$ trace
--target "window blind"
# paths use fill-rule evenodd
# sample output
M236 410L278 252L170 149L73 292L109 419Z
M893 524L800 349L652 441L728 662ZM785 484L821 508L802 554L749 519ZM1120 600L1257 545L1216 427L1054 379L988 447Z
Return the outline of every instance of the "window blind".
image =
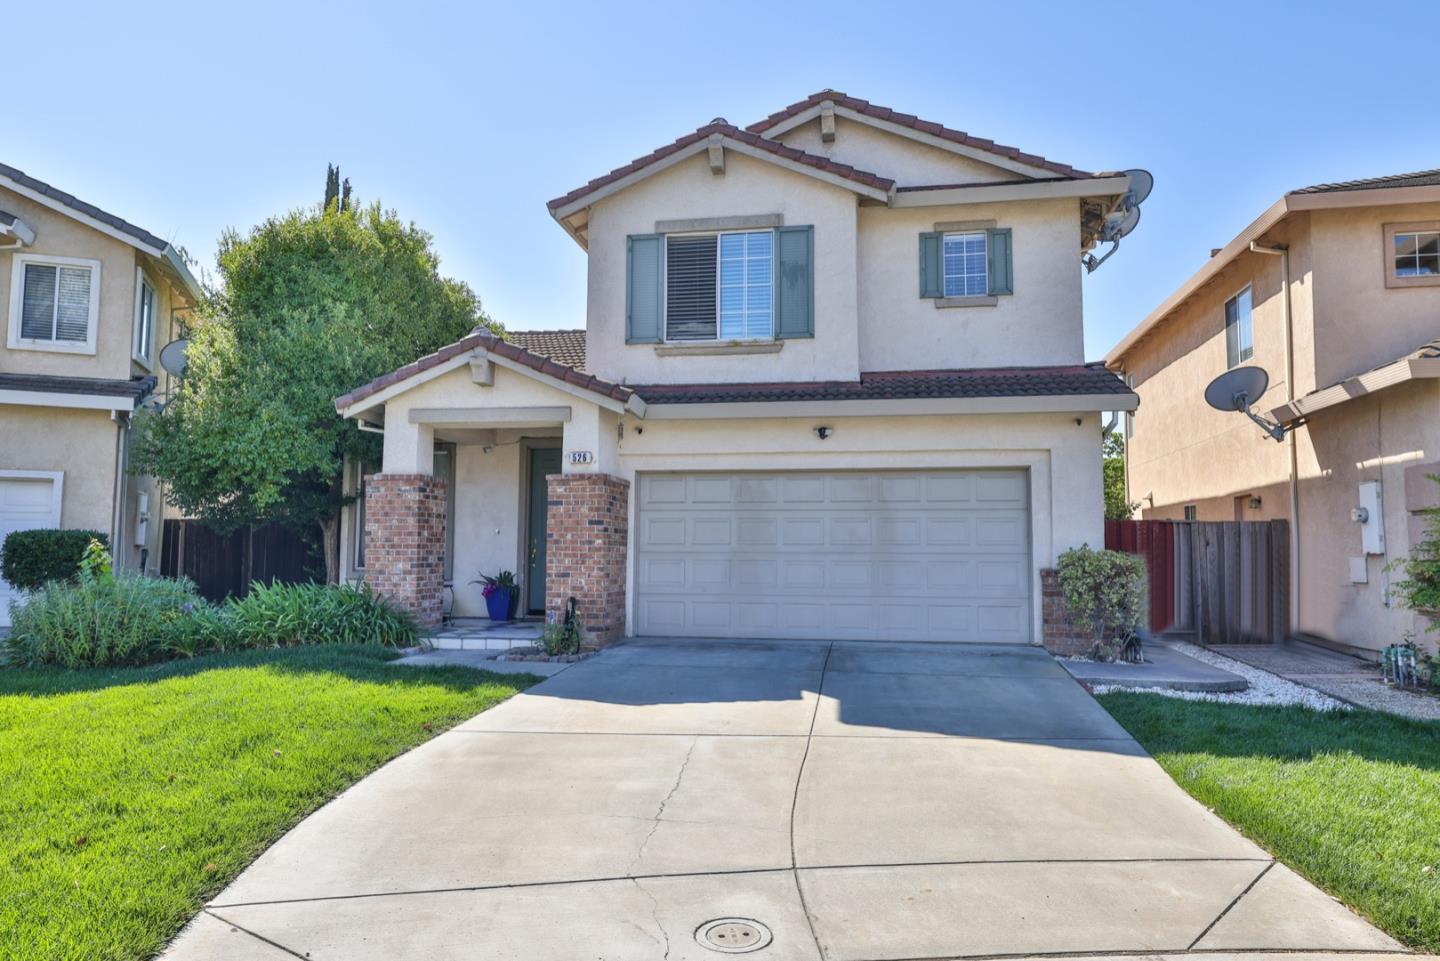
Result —
M716 338L717 322L717 238L713 236L671 237L666 240L666 339L671 341L708 340Z

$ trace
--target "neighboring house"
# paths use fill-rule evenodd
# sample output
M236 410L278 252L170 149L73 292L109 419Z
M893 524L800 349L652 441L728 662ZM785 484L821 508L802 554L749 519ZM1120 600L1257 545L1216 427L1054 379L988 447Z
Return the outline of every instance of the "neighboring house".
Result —
M157 566L159 557L161 499L152 480L127 473L131 416L168 378L158 365L158 351L173 335L173 313L193 307L201 291L174 247L153 234L13 168L0 164L0 304L5 306L6 339L0 347L0 538L12 530L46 527L95 529L109 534L118 567ZM9 589L0 581L0 626L8 622Z
M721 119L548 203L551 215L588 254L588 312L583 347L578 332L473 335L337 399L337 410L384 435L384 460L345 529L346 566L435 622L449 583L457 615L483 614L477 572L518 570L524 610L558 615L572 596L593 641L632 635L1035 642L1042 633L1042 574L1065 548L1102 542L1101 411L1133 408L1135 397L1112 372L1083 362L1081 258L1129 190L1125 174L1092 174L826 90L742 130Z
M1424 476L1440 471L1440 174L1440 170L1304 188L1285 195L1212 258L1111 351L1106 362L1130 381L1141 398L1127 444L1128 492L1142 518L1218 520L1291 519L1293 628L1372 651L1402 640L1406 630L1424 634L1419 618L1388 605L1389 562L1407 553L1420 536L1422 508L1440 503L1440 488ZM1239 365L1263 367L1269 374L1269 391L1253 403L1256 412L1296 428L1279 444L1240 414L1210 410L1201 395L1211 378ZM1370 520L1363 525L1352 518L1352 511L1364 506Z

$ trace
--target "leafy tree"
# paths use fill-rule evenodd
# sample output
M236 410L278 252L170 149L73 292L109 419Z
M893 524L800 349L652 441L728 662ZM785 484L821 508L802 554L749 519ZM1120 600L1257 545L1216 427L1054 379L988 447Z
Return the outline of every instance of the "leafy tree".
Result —
M1104 435L1102 451L1105 516L1107 520L1129 519L1138 504L1130 502L1126 499L1125 479L1124 440L1113 431Z
M184 331L190 339L184 382L162 409L139 418L134 469L160 477L172 505L222 531L275 520L304 533L320 533L330 582L337 580L339 511L345 505L341 481L344 458L377 459L378 439L336 416L332 398L466 335L479 323L501 330L481 312L477 297L465 283L441 277L429 234L375 204L362 208L334 203L269 219L243 236L230 229L221 237L218 261L222 287L209 293Z

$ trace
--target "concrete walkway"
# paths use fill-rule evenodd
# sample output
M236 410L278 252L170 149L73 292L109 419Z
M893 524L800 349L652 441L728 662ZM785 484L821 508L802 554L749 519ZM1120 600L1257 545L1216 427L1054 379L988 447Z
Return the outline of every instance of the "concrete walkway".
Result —
M1211 650L1354 705L1420 720L1440 720L1440 698L1390 687L1384 683L1380 665L1303 642L1291 640L1276 644L1240 645L1215 645Z
M1393 954L1400 946L1270 858L1182 792L1052 658L1036 648L676 642L625 644L574 666L396 760L300 824L213 901L165 956L170 961L420 961L706 959L745 949L759 958L841 961L1128 954L1210 956L1262 950Z

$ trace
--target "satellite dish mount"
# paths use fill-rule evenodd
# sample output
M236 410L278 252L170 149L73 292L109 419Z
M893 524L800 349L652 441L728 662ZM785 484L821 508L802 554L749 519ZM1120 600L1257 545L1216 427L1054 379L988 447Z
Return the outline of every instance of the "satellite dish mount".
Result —
M1204 394L1206 402L1217 410L1243 413L1263 430L1273 440L1281 443L1287 433L1300 425L1301 420L1283 425L1269 420L1255 413L1251 407L1265 392L1269 384L1268 373L1261 367L1237 367L1217 376L1206 388Z
M1135 229L1140 219L1140 205L1149 195L1153 187L1153 176L1147 171L1137 168L1123 172L1129 179L1129 188L1114 210L1106 219L1100 229L1098 240L1112 244L1111 248L1099 258L1087 253L1082 260L1087 273L1093 273L1118 250L1120 240Z

